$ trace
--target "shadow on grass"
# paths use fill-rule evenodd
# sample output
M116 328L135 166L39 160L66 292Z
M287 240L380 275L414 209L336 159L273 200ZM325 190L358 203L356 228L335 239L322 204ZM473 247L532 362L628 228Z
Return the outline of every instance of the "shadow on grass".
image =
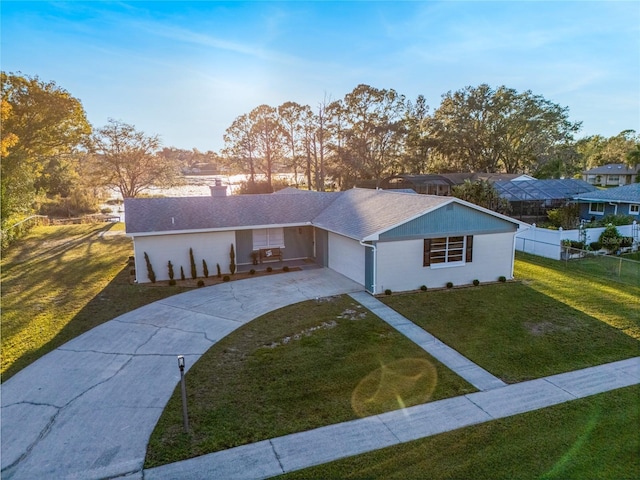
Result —
M3 382L33 362L67 342L101 324L111 320L125 313L163 298L190 290L190 288L178 287L151 288L130 283L130 267L125 265L109 283L106 287L97 294L60 330L54 338L39 348L28 352L17 359L2 375ZM77 245L87 242L87 238L83 237L82 241L73 242Z

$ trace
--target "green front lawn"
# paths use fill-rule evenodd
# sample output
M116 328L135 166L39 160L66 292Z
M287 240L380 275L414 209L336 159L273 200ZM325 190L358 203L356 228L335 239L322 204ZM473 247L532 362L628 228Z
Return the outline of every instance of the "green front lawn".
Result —
M258 318L218 342L191 368L186 377L191 433L183 434L180 389L175 391L151 437L145 464L146 468L232 447L430 401L469 393L476 390L370 312L359 306L349 297L342 296L291 305Z
M493 374L510 383L518 382L627 358L638 355L640 344L638 340L581 311L572 308L524 283L511 283L472 287L456 290L444 290L380 298L386 304ZM611 313L620 321L637 325L640 320L620 317L617 311Z
M555 406L446 433L276 477L281 480L312 479L382 479L386 480L425 479L470 479L483 480L542 479L575 480L614 479L619 480L640 478L640 435L637 428L640 423L640 386L634 386L581 399Z

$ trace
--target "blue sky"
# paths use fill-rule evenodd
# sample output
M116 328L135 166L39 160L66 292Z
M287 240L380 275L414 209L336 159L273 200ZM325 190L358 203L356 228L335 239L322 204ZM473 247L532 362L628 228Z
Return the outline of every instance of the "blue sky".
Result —
M1 70L52 80L81 100L90 122L99 128L111 117L129 123L148 134L159 134L165 146L217 151L223 147L223 135L234 119L261 104L277 106L289 100L315 107L324 99L338 100L362 83L378 88L392 88L412 100L422 93L433 111L439 105L442 93L484 83L530 91L569 108L571 120L584 122L578 137L595 134L610 136L630 128L640 132L640 2L462 1L434 2L210 2L148 2L126 1L19 2L1 1Z

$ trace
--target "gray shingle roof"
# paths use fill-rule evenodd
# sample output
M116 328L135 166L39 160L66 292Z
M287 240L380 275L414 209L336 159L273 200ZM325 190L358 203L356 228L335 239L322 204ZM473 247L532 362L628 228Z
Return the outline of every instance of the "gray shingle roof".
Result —
M452 197L421 195L405 193L395 193L397 191L365 189L352 189L343 192L340 198L329 206L313 219L313 224L321 228L345 235L349 237L361 240L372 234L388 229L405 222L419 215L451 201Z
M624 164L608 164L602 166L596 167L588 170L583 173L588 174L597 174L601 175L606 174L616 175L621 174L636 174L639 170L638 166L634 167L629 167Z
M306 192L305 194L295 193L245 195L236 195L224 197L180 197L158 198L137 198L125 200L126 233L142 233L237 228L264 225L298 225L308 223L340 195L339 194L322 192Z
M182 232L192 230L222 230L274 225L278 226L312 224L327 230L360 240L395 227L455 200L451 197L420 195L413 193L402 193L392 190L352 189L343 192L283 191L276 194L248 195L237 195L225 197L140 198L125 200L126 230L128 234L133 234Z
M606 189L607 190L598 190L573 197L575 200L592 201L606 201L628 203L636 203L640 204L640 182L619 187Z

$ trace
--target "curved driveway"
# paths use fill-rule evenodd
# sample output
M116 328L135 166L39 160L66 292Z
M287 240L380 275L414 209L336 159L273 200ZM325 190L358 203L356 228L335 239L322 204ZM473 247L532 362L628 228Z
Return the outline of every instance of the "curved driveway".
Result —
M237 328L257 317L280 307L310 299L362 290L362 286L328 269L312 269L227 283L195 290L159 301L123 315L89 331L34 362L2 385L2 479L67 478L88 479L118 477L140 478L149 437L179 379L176 356L184 354L188 369L212 345Z

